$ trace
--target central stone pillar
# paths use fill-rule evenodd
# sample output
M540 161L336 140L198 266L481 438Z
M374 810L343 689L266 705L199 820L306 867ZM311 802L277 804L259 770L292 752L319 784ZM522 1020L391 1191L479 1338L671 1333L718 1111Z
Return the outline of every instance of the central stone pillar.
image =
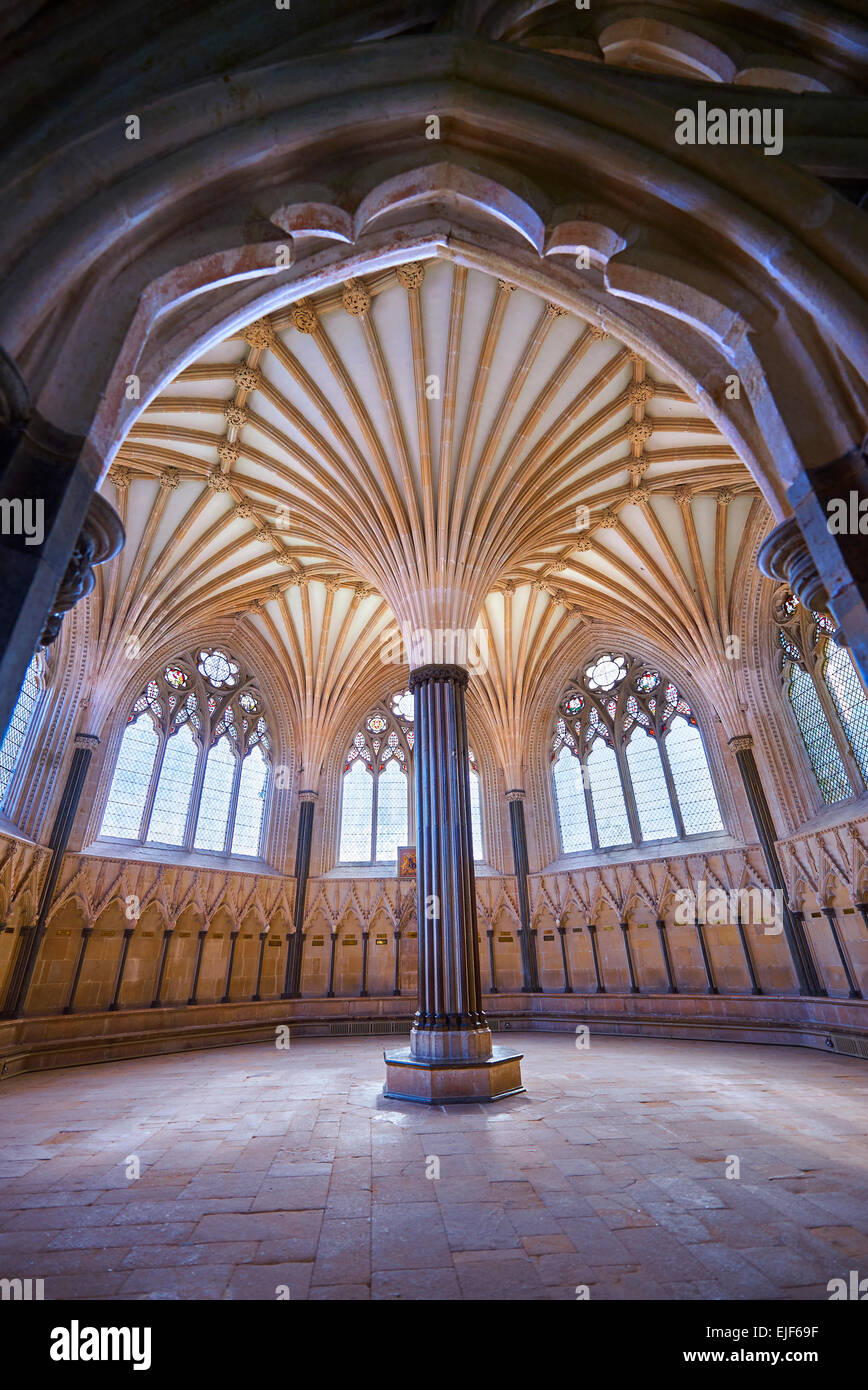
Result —
M437 664L411 670L409 684L415 698L415 788L417 837L418 1001L409 1048L387 1055L386 1096L434 1104L496 1100L522 1091L519 1054L493 1044L482 1006L472 841L465 699L468 671L461 666Z

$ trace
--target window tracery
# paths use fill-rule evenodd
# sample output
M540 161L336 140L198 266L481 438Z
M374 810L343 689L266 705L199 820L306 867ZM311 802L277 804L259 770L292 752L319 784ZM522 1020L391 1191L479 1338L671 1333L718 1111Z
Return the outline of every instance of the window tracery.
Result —
M602 652L565 689L559 702L551 754L554 792L563 853L570 853L638 845L651 841L677 839L722 831L723 825L701 735L690 707L672 680L642 661L622 653Z
M260 855L271 751L267 717L256 682L222 649L199 649L172 662L150 678L132 706L117 757L99 837L218 854Z
M412 840L414 813L412 793L414 730L414 705L412 692L406 689L393 693L375 705L353 736L343 768L338 859L341 864L368 865L396 863L398 847ZM481 860L483 852L480 780L476 760L471 751L469 755L471 821L475 859Z
M45 687L46 662L44 650L40 649L30 661L5 734L0 745L0 807L2 807L13 778L27 735Z

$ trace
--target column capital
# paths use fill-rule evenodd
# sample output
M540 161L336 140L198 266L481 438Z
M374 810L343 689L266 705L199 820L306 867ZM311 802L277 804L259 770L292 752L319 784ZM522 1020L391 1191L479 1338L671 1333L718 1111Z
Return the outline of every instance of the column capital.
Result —
M318 798L318 792L311 789L301 789L298 794L299 801L303 804L308 804L315 803Z
M415 668L410 671L408 684L411 691L415 691L422 684L434 681L454 683L466 688L469 680L469 672L465 667L451 664L430 664Z
M735 753L747 751L752 751L754 744L753 735L746 733L742 733L734 736L728 740L728 745Z
M96 750L100 743L100 739L98 735L89 733L75 733L73 742L76 748L88 749L92 751Z
M506 791L505 795L507 802L522 801L526 799L526 791L522 788L513 788Z

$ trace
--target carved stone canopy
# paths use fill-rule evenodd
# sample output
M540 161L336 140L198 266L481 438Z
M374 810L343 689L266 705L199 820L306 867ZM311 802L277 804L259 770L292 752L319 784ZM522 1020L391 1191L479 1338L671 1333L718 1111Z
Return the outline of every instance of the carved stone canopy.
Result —
M53 644L58 636L64 614L90 593L95 585L95 566L106 562L119 552L125 540L124 528L117 514L99 492L93 494L82 530L77 540L38 644L43 647Z

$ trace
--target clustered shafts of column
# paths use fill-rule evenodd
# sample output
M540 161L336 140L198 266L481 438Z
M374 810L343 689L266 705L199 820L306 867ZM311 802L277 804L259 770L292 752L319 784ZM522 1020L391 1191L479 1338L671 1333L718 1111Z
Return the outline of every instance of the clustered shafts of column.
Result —
M483 1011L478 944L464 695L468 678L465 668L435 664L414 669L409 680L415 699L415 788L417 812L417 903L419 951L419 1004L411 1035L411 1053L415 1058L428 1060L485 1058L491 1055L491 1036Z

